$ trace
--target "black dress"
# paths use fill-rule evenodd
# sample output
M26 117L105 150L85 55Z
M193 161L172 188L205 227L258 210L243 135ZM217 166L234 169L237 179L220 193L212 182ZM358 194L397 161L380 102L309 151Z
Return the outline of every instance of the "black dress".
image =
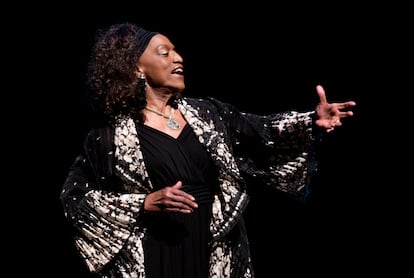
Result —
M204 148L198 141L189 125L185 125L180 135L176 139L160 131L142 124L138 124L137 129L143 155L149 175L154 187L154 191L168 185L172 185L181 180L183 184L183 190L191 194L195 197L199 207L190 214L175 213L161 214L146 214L144 219L148 232L143 244L144 248L146 273L148 278L207 278L208 274L210 253L209 244L210 237L209 226L211 218L211 206L213 199L213 191L217 182L216 170L210 157Z

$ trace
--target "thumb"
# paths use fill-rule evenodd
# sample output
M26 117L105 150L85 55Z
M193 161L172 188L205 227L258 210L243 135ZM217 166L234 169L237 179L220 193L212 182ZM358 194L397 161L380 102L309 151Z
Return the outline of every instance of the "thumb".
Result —
M172 186L172 188L179 189L182 187L182 181L177 181L177 183Z
M323 104L327 103L327 100L324 88L320 85L317 85L316 87L317 95L318 93L320 103Z

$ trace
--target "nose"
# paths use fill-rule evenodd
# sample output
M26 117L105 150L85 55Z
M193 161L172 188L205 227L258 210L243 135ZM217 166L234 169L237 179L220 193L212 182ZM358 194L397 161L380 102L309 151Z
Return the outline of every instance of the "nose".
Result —
M179 63L183 63L183 59L181 55L177 52L175 52L174 58L174 62Z

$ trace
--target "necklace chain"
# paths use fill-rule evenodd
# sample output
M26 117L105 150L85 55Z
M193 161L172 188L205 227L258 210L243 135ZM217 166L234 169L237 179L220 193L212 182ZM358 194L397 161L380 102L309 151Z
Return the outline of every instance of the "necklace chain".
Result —
M170 119L171 118L173 113L174 113L174 109L172 108L171 107L170 114L168 115L165 114L150 108L146 106L145 109L158 115L163 117L167 119Z
M146 106L145 109L156 114L165 118L166 120L167 118L166 124L169 128L174 130L178 130L180 127L179 123L174 119L173 120L172 116L174 112L174 110L175 109L171 108L170 113L171 114L167 115L163 113L157 111Z

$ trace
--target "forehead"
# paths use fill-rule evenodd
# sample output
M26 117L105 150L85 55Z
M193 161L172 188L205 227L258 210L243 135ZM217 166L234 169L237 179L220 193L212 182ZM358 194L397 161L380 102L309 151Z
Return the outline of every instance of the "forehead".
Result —
M171 48L174 47L174 46L168 38L164 35L160 34L157 34L153 36L150 41L148 47L152 48L156 48L164 46L171 47Z

